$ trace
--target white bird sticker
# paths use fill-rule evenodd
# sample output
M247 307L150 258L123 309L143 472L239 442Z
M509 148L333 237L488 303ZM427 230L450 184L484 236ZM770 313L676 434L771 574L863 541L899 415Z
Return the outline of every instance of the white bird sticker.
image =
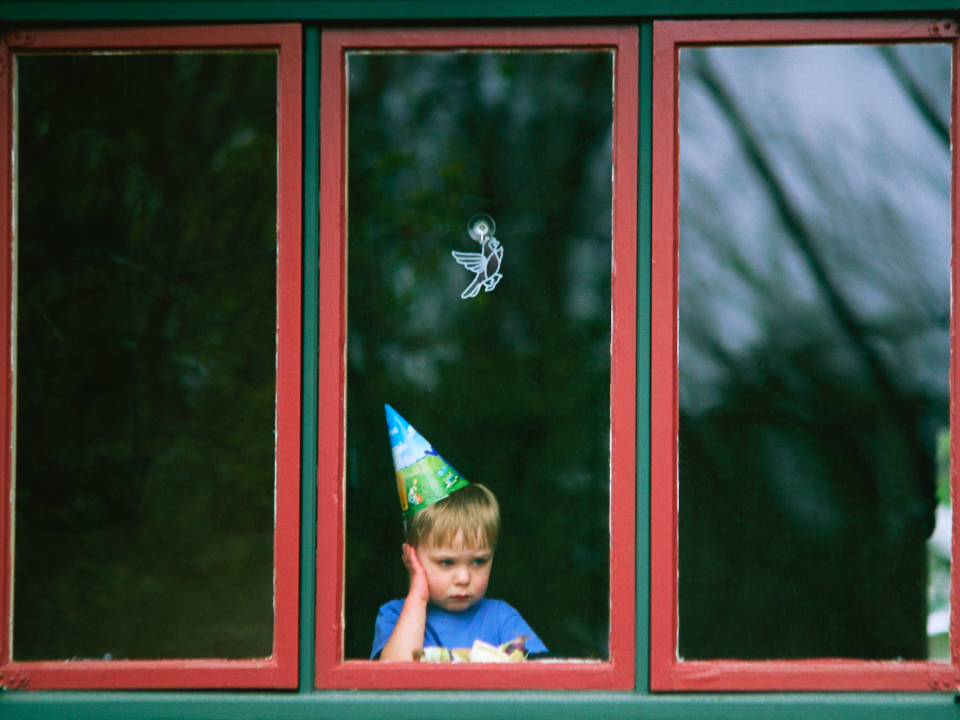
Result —
M503 255L503 249L499 242L492 235L495 229L495 223L489 215L482 214L472 217L468 224L468 232L471 238L481 243L481 253L472 253L452 251L452 255L456 261L470 271L476 273L475 277L461 295L463 300L477 295L482 287L488 292L493 290L502 276L499 271Z

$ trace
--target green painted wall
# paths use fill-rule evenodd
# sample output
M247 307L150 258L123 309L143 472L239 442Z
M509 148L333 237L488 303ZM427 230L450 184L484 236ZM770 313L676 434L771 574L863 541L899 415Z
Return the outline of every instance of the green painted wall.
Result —
M579 0L417 0L280 0L265 2L261 0L208 1L160 0L137 2L118 0L103 2L0 2L0 19L21 21L141 21L164 20L200 21L305 21L463 20L480 19L726 16L733 15L780 15L874 13L942 14L956 11L957 4L948 0L801 0L771 2L756 0L605 0L596 3Z
M452 718L516 718L520 720L555 720L570 718L588 718L592 720L643 720L648 719L785 720L789 718L816 718L820 720L862 719L881 720L928 720L957 717L960 713L951 696L922 696L918 697L857 695L740 696L697 696L645 697L631 694L559 693L361 693L337 692L306 695L264 695L128 693L53 693L46 695L23 693L0 700L0 717L39 720L110 720L114 718L136 718L140 720L244 719L377 720L384 718L408 718L422 720L448 720Z

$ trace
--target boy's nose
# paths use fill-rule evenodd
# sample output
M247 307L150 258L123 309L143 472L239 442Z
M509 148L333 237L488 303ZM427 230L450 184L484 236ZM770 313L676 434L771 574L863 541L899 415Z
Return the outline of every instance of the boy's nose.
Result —
M464 585L469 583L470 574L468 568L462 567L456 570L454 574L454 580L459 584Z

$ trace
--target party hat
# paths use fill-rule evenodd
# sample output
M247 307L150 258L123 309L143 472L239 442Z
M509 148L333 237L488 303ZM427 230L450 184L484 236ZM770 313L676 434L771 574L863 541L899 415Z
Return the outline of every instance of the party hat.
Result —
M386 416L403 516L405 520L419 511L469 484L453 467L449 465L417 431L389 405L385 405Z

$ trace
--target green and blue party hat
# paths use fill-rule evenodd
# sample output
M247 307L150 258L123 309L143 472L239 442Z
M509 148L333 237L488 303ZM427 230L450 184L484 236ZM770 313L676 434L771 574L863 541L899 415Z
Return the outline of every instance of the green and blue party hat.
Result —
M437 453L429 442L398 413L389 405L385 405L386 418L404 521L421 510L443 499L469 484L458 472Z

